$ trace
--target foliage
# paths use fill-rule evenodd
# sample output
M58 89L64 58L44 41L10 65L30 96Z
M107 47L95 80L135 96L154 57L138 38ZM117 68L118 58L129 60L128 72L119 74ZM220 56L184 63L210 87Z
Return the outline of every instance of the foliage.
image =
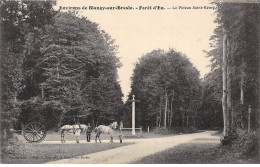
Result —
M166 97L168 102L167 113L171 112L170 111L170 106L172 106L174 111L174 117L172 117L173 123L177 126L183 125L183 121L181 114L192 117L193 113L196 112L191 109L192 101L198 99L200 86L199 73L193 66L188 59L188 58L172 49L167 52L160 50L155 50L143 56L136 65L132 79L132 89L131 94L135 95L137 99L141 101L141 103L136 105L137 109L138 125L147 126L153 127L158 125L158 119L162 120L163 109ZM170 126L169 120L167 125Z
M10 130L11 125L20 130L21 124L25 124L31 121L39 121L44 123L47 129L62 126L60 124L75 123L72 119L78 116L83 116L87 117L83 123L98 121L105 123L121 117L121 110L123 107L121 88L118 81L117 70L121 65L119 60L116 56L117 48L114 44L114 40L105 32L100 30L97 24L91 22L83 17L78 17L73 13L60 13L53 10L52 6L54 2L1 1L1 33L1 44L1 85L1 101L2 105L1 114L1 123L2 129Z
M43 23L50 23L50 18L53 13L52 6L52 2L42 2L38 3L28 2L23 3L16 1L1 1L0 3L1 13L0 11L1 16L0 18L1 24L1 89L1 132L6 132L11 135L10 128L11 124L17 121L17 116L20 111L18 107L17 96L23 91L24 87L22 83L26 75L22 71L26 56L25 52L26 44L26 37L28 32L35 28L40 27L44 25ZM46 15L42 15L43 12Z
M97 24L91 22L85 18L78 18L72 13L58 13L54 18L55 20L53 26L47 26L45 31L42 35L40 52L44 55L39 62L39 66L44 70L43 74L46 80L40 84L45 85L45 99L49 101L59 101L64 106L64 114L76 117L79 115L88 115L92 114L92 117L97 120L100 117L106 117L101 122L108 120L113 120L119 111L116 110L122 103L122 96L121 89L117 80L117 69L120 65L118 58L115 56L117 48L110 36L103 31L100 31Z
M222 94L222 70L220 69L215 69L208 74L204 77L202 83L201 98L202 100L201 105L199 109L199 113L198 117L199 121L198 127L201 129L205 129L220 128L223 126L222 111L222 100L221 102Z
M234 110L234 119L239 121L233 123L236 129L239 123L246 121L239 118L242 114L243 119L248 114L242 109L250 105L251 105L254 111L252 114L253 127L257 129L259 120L257 119L259 114L256 109L258 108L259 98L259 81L258 77L259 67L259 47L258 43L259 27L259 14L260 4L223 4L222 8L218 12L222 15L220 22L227 31L228 38L229 42L228 47L228 60L230 64L231 68L231 76L230 74L232 88L231 92L232 96L232 107ZM241 87L243 85L244 93L244 101L243 105L239 109L241 94L240 95Z
M259 113L257 110L259 101L259 73L258 75L259 65L258 57L259 49L258 43L259 27L259 4L235 3L214 3L218 7L216 12L217 16L215 20L218 24L214 31L214 33L211 37L211 50L206 52L209 58L211 58L211 71L204 79L203 104L201 111L209 115L203 120L210 120L212 114L216 115L218 119L222 117L221 101L222 87L221 83L222 79L222 75L221 70L222 66L223 34L224 34L223 30L225 29L228 37L228 65L230 66L228 75L228 79L231 79L231 86L232 90L229 90L232 98L232 112L233 110L232 126L233 130L238 128L243 129L247 126L248 113L247 115L248 106L251 105L253 110L252 114L252 124L254 129L258 128L259 119L258 121ZM208 123L202 120L204 125L215 126L222 127L220 122L213 121ZM243 97L241 92L245 95Z
M59 126L60 121L59 119L62 113L63 109L63 105L54 101L44 101L40 98L36 98L28 100L25 101L21 103L19 107L21 111L18 117L18 121L14 124L17 125L13 128L18 129L22 129L21 125L25 126L27 123L32 122L39 122L43 124L47 130L53 129Z

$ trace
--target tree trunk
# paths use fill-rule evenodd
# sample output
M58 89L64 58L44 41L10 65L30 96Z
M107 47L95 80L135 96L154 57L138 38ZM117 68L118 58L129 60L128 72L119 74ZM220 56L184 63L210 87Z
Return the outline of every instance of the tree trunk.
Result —
M160 129L161 121L161 98L160 101L160 105L159 110L160 116L159 123L159 127Z
M231 127L233 124L233 119L232 119L234 115L233 113L232 106L232 100L231 98L232 94L232 90L231 85L232 79L231 62L231 61L230 59L227 63L227 134L230 135L231 131ZM227 38L226 47L228 47L228 40Z
M240 90L240 103L242 107L241 110L242 108L242 114L241 112L240 118L241 128L244 129L245 125L243 114L244 98L244 93L245 77L245 62L243 57L242 60L241 75Z
M171 112L170 107L170 100L168 98L168 105L169 103L167 110L167 116L168 114L167 118L168 116L167 120L168 128L170 125L170 113L171 115L170 110Z
M58 68L59 65L57 63L57 79L59 79L59 66Z
M172 108L173 102L173 98L171 99L171 103L170 116L170 128L172 125L172 120L173 112Z
M61 129L63 117L65 112L63 110L62 113L60 117L59 122L58 128Z
M223 117L224 126L223 133L224 137L228 136L227 131L228 127L226 126L228 126L227 122L228 124L227 107L227 49L226 51L227 47L226 45L227 41L227 36L225 31L224 29L223 44L223 63L222 67L223 79L223 92L222 101Z
M156 122L156 127L160 126L159 125L158 117L159 119L158 114L156 114L156 118L155 122L156 120L155 124ZM158 107L157 106L155 111L158 111Z
M187 127L189 127L189 117L187 113Z
M165 108L164 121L164 128L168 127L166 126L167 116L167 104L168 100L167 93L165 90Z
M240 90L240 104L242 104L243 106L244 102L244 90L245 76L245 65L244 58L242 58L242 64L241 71L241 75Z
M94 119L94 114L92 117L92 127L94 130L95 126Z
M194 114L193 123L193 127L196 127L196 123L197 113L197 108Z
M185 114L183 109L182 111L182 126L184 129L185 118Z

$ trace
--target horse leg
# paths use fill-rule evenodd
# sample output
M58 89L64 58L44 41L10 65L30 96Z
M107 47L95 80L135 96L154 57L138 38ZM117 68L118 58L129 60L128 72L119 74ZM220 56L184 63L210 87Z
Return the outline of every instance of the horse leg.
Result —
M75 135L76 139L76 142L79 143L79 141L80 133L78 132L77 131Z
M110 142L113 143L113 136L111 134L110 138L111 138Z
M63 135L63 143L65 143L65 132Z
M61 133L61 143L65 143L64 135L65 136L64 131L63 130Z
M99 133L98 137L99 139L100 144L101 143L101 139L100 138L101 133Z
M98 133L96 135L95 141L97 144Z
M79 143L79 138L80 137L76 136L76 142Z
M61 133L61 143L63 143L62 136L62 130Z

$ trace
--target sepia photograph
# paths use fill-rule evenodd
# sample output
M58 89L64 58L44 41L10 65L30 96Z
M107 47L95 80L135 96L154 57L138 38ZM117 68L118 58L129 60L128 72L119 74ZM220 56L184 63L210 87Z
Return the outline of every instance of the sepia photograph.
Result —
M130 164L134 165L155 164L260 164L259 148L260 130L259 100L260 54L260 0L0 0L0 112L1 164Z

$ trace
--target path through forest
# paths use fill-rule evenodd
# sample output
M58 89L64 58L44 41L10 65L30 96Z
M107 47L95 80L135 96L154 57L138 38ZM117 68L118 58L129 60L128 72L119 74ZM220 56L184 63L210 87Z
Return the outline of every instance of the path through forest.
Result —
M204 131L204 132L189 134L185 134L167 137L158 138L138 139L131 139L131 142L136 142L133 144L104 151L75 157L76 158L65 159L49 162L47 163L58 164L66 164L70 163L77 164L118 164L125 164L133 162L141 159L145 157L174 147L181 144L188 143L210 143L214 142L215 143L219 143L219 137L211 135L217 132L215 131ZM129 142L128 139L124 141Z

